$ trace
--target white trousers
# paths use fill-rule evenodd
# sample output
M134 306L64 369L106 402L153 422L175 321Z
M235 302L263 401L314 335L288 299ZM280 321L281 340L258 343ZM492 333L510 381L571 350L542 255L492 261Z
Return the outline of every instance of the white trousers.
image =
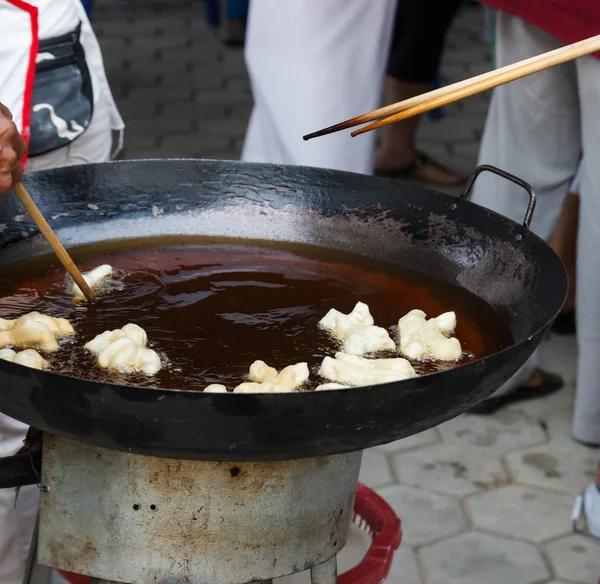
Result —
M244 161L305 165L367 173L372 173L375 135L371 133L352 139L347 131L305 142L301 137L310 132L379 107L383 85L396 0L261 0L250 4L245 56L253 91L254 105L247 132L242 155Z
M594 162L600 153L600 60L592 57L583 57L574 62L547 70L496 89L493 96L485 129L478 163L495 165L522 178L532 184L539 198L532 223L532 230L548 242L552 235L570 184L576 174L582 151L586 161L581 170L581 210L578 247L577 288L579 362L573 434L579 440L595 443L600 442L600 301L598 294L600 266L600 166ZM512 15L499 12L497 20L497 58L499 67L557 48L562 44L552 36ZM481 175L476 184L472 201L492 209L518 222L522 222L527 204L527 195L523 190L500 178ZM534 356L501 391L509 391L530 375L537 364Z
M39 506L39 491L37 486L22 487L18 492L14 489L0 489L0 584L22 584ZM97 105L91 122L86 132L70 145L55 151L28 160L27 171L31 171L69 165L106 161L110 159L112 140L112 134L110 120L110 110L108 106ZM0 457L10 456L18 452L21 448L28 429L27 425L0 413Z

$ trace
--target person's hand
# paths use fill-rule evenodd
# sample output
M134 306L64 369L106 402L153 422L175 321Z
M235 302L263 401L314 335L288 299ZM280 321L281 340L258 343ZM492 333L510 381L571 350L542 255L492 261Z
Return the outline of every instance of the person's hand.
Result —
M23 173L23 166L20 161L26 153L26 145L24 139L19 133L16 126L12 120L12 113L0 102L0 201L11 187L22 179Z

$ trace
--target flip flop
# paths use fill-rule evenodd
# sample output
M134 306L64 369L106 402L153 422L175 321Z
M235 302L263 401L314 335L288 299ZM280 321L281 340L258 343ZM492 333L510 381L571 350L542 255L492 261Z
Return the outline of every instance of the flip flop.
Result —
M417 176L418 171L425 166L429 165L448 173L454 172L431 158L424 153L419 152L416 159L411 163L402 168L390 171L375 171L375 175L379 177L392 179L409 178L416 180L424 180ZM449 183L443 182L439 182L425 181L429 184L435 184L441 186L446 186L450 187L463 185L467 180L459 175L458 181Z
M502 408L512 403L534 399L549 395L559 390L563 387L563 379L558 375L541 370L539 370L541 377L541 383L535 386L529 386L521 385L513 392L503 395L495 397L491 397L473 406L468 412L469 414L484 415L490 415Z

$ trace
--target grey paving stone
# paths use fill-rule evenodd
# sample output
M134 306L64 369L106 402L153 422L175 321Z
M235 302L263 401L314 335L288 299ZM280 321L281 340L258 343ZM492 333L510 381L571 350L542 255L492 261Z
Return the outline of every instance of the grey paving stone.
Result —
M135 34L135 23L128 20L114 18L111 18L107 15L103 17L104 26L101 27L100 38L122 38L126 36Z
M507 476L499 456L479 448L461 444L436 444L424 448L394 455L392 461L395 474L402 484L434 492L438 492L451 495L462 496L497 487L506 484Z
M468 116L459 117L454 115L453 117L447 117L437 121L432 121L426 118L422 118L418 131L418 138L420 141L431 142L447 141L451 138L453 142L468 141L474 141L477 133L482 131L483 125L481 119Z
M421 575L415 551L403 545L396 551L389 574L385 581L391 584L425 584Z
M571 530L569 519L573 503L573 496L543 489L518 485L510 485L488 492L475 494L467 499L467 507L475 528L488 532L526 540L536 544L568 534Z
M243 51L239 48L229 48L223 52L223 65L227 68L230 73L238 73L245 74L246 70L245 63L243 57Z
M464 531L467 527L467 522L457 498L428 492L422 489L396 485L378 489L379 494L390 504L402 522L403 528L403 545L417 546L433 542Z
M131 147L126 145L123 151L122 156L123 159L131 159L135 160L144 159L169 158L160 148L155 145L144 147Z
M243 121L245 124L249 120L252 109L252 103L243 103L241 104L237 104L230 106L228 112L228 117L232 119Z
M470 176L477 166L479 151L479 144L476 142L452 142L448 145L450 150L452 159L459 161L464 174Z
M176 75L185 76L189 74L191 70L197 71L203 69L196 60L176 53L167 55L161 54L157 56L152 56L145 61L145 66L151 66L157 74L163 73L169 75Z
M554 569L557 577L583 584L596 584L600 576L600 548L598 542L579 535L572 535L550 543L545 546L547 556Z
M154 51L157 47L164 49L185 48L189 43L189 42L185 35L177 34L171 34L158 38L154 35L147 35L136 34L132 38L132 44L131 42L132 51L150 52Z
M157 75L157 86L164 87L174 85L184 85L190 90L203 91L207 90L216 91L223 87L223 76L218 74L210 75L205 75L200 69L196 68L182 76L182 72L174 71L166 71L164 70Z
M246 74L226 77L224 80L224 86L226 89L230 89L244 93L250 94L251 90L249 80Z
M204 133L212 135L228 137L231 139L243 141L246 130L246 124L243 120L227 119L220 119L206 120L198 121L197 130L200 133Z
M161 105L159 101L153 99L151 100L134 102L128 99L122 98L116 100L121 115L126 123L130 120L134 119L147 118L153 119L156 117ZM130 134L133 132L129 131L127 132Z
M502 454L545 443L546 435L538 420L519 411L502 410L493 416L484 416L464 415L442 424L439 428L443 441L450 443L466 443L481 448L486 448L497 453Z
M375 449L369 449L364 452L360 473L359 480L364 484L370 488L377 488L394 483L389 460L385 454Z
M575 495L579 495L595 475L597 462L594 450L575 443L571 441L562 441L548 444L535 448L507 455L506 460L510 472L515 481L532 486L537 486Z
M239 104L246 104L251 103L251 98L248 94L236 91L222 89L217 91L208 91L200 93L194 97L194 101L197 103L215 103L235 106Z
M234 137L230 139L230 147L237 151L241 152L243 148L244 138L245 137L240 136L238 137Z
M439 437L435 429L430 429L415 435L387 444L378 446L376 449L388 453L392 453L410 450L435 443L439 441Z
M191 101L183 100L169 101L161 105L160 109L162 118L169 119L181 118L188 119L197 124L208 121L215 124L224 124L227 120L227 107L221 104L215 103L209 103L199 104ZM238 126L245 127L243 120L237 120Z
M192 128L192 120L183 116L172 116L168 117L162 116L158 117L131 119L127 122L128 132L137 135L155 136L167 133L180 133L191 132Z
M239 150L229 149L224 149L210 148L202 152L201 157L206 159L223 160L240 160L241 153Z
M555 444L566 442L568 444L572 444L572 428L573 410L570 405L564 408L558 409L544 416L543 419L549 439L550 443ZM570 392L565 392L572 397L575 396Z
M525 401L511 405L507 409L511 411L519 411L530 416L536 417L544 427L547 426L547 416L560 410L571 409L575 399L575 391L574 387L568 385L559 391L547 396L533 400ZM571 440L571 420L564 419L561 432L564 438Z
M152 92L139 88L130 87L126 95L126 99L130 100L134 103L148 101L148 100L166 102L178 100L191 100L192 96L192 92L189 86L185 85L170 85L160 87L156 86L152 90Z
M225 149L229 150L230 144L229 139L224 137L203 135L191 133L185 134L170 134L165 136L160 145L162 149L171 153L171 156L196 157L210 157L212 151Z
M419 551L427 582L433 584L533 584L551 577L536 546L529 543L507 539L482 533L471 532L435 544Z
M574 336L562 336L554 335L543 344L540 359L540 366L543 368L561 375L567 385L574 386L577 372L576 366L577 362L577 343Z
M149 150L157 148L157 138L153 135L142 135L131 133L131 134L126 131L124 144L125 146L125 150L130 150L128 149L137 150L141 149L144 150Z
M119 58L116 59L116 63L118 64L126 46L125 41L125 37L122 35L115 37L108 37L99 35L98 40L103 53L104 58L106 61L108 52L115 51L120 51ZM110 53L109 56L110 57L112 53Z

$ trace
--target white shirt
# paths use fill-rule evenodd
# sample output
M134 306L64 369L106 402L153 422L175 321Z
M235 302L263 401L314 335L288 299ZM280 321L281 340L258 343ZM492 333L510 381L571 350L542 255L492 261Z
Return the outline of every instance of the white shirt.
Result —
M84 49L91 78L94 96L94 105L102 104L108 106L111 112L111 129L120 131L124 129L124 123L119 114L107 81L100 48L80 0L0 0L0 83L0 100L13 114L13 119L28 143L29 135L29 117L38 41L59 36L75 29L78 23L82 22L81 43Z

